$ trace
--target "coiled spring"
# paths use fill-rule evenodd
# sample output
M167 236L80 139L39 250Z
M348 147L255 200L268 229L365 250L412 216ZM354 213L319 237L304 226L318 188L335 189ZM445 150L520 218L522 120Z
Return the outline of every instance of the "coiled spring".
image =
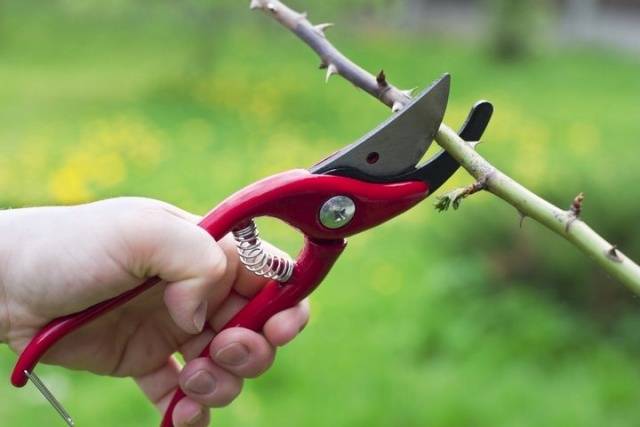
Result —
M295 262L288 257L282 257L272 254L265 250L262 244L257 227L254 221L251 219L247 225L232 232L236 241L238 254L241 261L247 269L257 275L280 282L285 282L289 280L293 272Z

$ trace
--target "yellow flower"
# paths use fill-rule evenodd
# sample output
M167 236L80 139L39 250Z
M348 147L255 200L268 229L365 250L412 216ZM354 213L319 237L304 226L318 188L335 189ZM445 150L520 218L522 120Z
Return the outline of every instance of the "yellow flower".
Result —
M80 202L88 200L91 196L87 187L87 183L86 179L79 170L68 166L60 169L53 174L50 183L50 191L53 197L59 202L67 204Z
M72 203L85 201L93 197L94 193L110 188L123 182L127 174L127 164L132 164L136 167L150 168L158 164L163 155L162 134L143 119L135 116L120 115L112 119L104 119L89 123L83 128L79 142L69 149L59 169L54 172L50 181L50 193L57 202Z

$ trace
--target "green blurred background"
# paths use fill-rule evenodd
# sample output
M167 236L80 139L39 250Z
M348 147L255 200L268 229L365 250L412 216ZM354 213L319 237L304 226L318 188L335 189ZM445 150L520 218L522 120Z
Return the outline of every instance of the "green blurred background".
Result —
M298 340L281 351L272 371L248 383L240 399L213 415L218 426L634 426L640 424L640 306L637 298L601 271L573 247L528 219L521 226L515 210L490 195L480 194L466 201L460 211L438 214L429 202L381 227L351 239L350 247L313 297L313 321ZM75 203L121 195L154 196L201 214L240 187L269 174L309 165L369 130L390 114L383 106L338 78L326 84L310 50L267 17L248 10L248 1L168 0L3 1L0 5L0 207ZM447 123L458 127L475 99L493 100L497 110L480 151L497 166L550 201L567 207L578 192L585 192L584 218L631 257L640 260L640 190L640 58L633 28L640 28L635 2L499 0L475 1L294 1L291 6L309 11L312 22L336 22L328 35L344 52L373 73L383 67L391 81L403 88L423 87L446 70L454 76ZM154 426L160 418L130 380L108 378L43 366L40 373L82 426ZM0 426L63 426L55 413L33 389L13 390L7 380L0 389ZM301 238L278 222L263 220L262 235L295 254ZM7 379L16 356L5 347L0 348L0 374ZM470 183L469 176L460 171L446 188Z

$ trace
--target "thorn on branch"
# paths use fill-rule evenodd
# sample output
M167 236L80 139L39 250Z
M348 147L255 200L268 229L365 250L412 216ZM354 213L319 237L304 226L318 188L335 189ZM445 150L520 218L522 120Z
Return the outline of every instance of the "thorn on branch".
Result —
M386 74L385 76L384 70L381 70L376 77L376 81L378 85L380 88L384 88L388 87L388 83L386 79Z
M330 77L333 75L338 73L337 67L333 64L329 64L326 68L327 70L325 78L325 82L328 82Z
M258 9L262 7L262 3L261 0L251 0L250 5L250 9L253 10Z
M320 34L324 36L325 35L324 33L326 29L331 27L335 24L331 23L322 23L320 24L314 26L314 27Z
M582 211L582 204L584 200L584 193L580 192L574 199L570 208L571 213L577 218L578 217L579 217Z
M412 89L405 90L401 90L401 93L407 97L411 99L416 88L410 88Z
M522 228L523 226L524 220L526 219L527 215L521 211L519 210L518 209L519 219L519 228Z
M394 102L391 109L393 113L400 111L404 106L404 104L398 101Z
M565 229L566 232L569 232L571 226L580 216L582 212L582 206L584 199L584 192L580 192L574 199L569 209L569 214L570 218L567 223Z
M447 211L451 205L455 211L459 208L463 199L480 191L486 189L487 183L486 177L464 188L460 188L452 191L439 198L434 207L440 212Z
M619 253L616 245L614 245L607 251L605 251L605 255L611 260L615 262L621 263L622 261L621 256L620 258Z

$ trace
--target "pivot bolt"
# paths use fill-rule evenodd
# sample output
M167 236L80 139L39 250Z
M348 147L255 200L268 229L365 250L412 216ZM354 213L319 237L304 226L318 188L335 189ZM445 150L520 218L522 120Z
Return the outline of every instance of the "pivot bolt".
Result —
M327 200L322 206L319 213L320 222L326 227L330 229L337 229L343 227L349 223L354 216L356 208L352 199L346 196L334 196Z

